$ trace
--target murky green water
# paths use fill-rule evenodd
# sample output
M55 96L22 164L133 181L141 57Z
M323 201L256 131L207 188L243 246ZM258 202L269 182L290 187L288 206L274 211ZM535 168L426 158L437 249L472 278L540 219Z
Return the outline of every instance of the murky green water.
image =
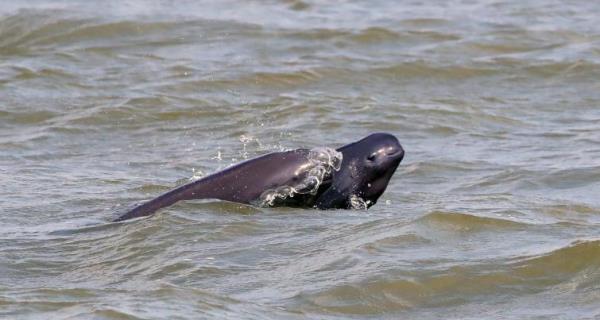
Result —
M4 1L0 9L0 317L11 319L366 319L600 319L600 5L592 1L428 1L424 2L226 1L103 1L36 1ZM380 202L369 211L265 209L220 202L186 202L167 209L153 217L119 225L108 222L135 203L242 160L280 149L343 145L378 130L396 134L406 150L405 159Z

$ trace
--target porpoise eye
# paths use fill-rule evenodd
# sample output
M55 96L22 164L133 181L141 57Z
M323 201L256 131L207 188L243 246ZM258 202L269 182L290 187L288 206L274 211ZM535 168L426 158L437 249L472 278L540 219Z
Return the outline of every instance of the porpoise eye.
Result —
M376 153L374 153L370 154L367 158L367 160L372 161L374 161L376 157Z

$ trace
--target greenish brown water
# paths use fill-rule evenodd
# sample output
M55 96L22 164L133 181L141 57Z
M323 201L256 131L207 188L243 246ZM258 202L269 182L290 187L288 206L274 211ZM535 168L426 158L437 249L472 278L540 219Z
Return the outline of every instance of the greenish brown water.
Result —
M38 0L1 2L0 16L0 317L8 319L521 319L600 319L600 13L600 5L592 1L444 1L412 2L230 1L208 2L141 1L105 2ZM280 149L343 145L378 130L396 134L406 150L405 160L377 205L368 211L269 209L219 202L188 202L175 205L150 218L117 225L108 222L133 204L242 160Z

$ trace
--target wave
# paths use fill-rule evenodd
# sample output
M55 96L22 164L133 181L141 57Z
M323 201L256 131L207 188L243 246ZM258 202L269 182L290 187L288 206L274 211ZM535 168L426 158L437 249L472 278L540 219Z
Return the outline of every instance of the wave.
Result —
M461 38L455 34L416 29L415 30L397 31L388 28L380 27L370 27L358 30L338 29L325 29L319 28L315 29L295 30L287 30L285 29L273 32L275 35L282 36L304 40L335 41L345 41L349 43L362 44L367 44L391 42L424 41L438 42L458 40Z
M16 111L0 111L0 121L5 122L12 124L25 125L37 125L48 121L60 115L59 113L47 110Z
M303 307L324 311L331 314L351 314L374 315L400 311L415 308L460 305L469 300L484 299L487 294L499 295L506 294L515 297L540 292L557 285L564 284L563 288L569 288L570 293L585 291L600 280L600 274L596 271L600 266L600 240L584 240L574 242L566 246L541 255L517 258L507 261L491 264L457 265L441 270L387 271L385 275L370 277L359 282L340 285L317 292L300 294L296 297L302 301Z
M216 37L225 33L229 36L242 35L250 35L261 29L259 26L235 21L225 21L197 18L188 18L177 20L156 19L144 21L134 20L130 17L123 17L113 16L100 18L96 15L78 13L64 9L37 10L33 9L24 9L12 14L0 16L0 55L12 55L35 54L40 50L54 50L63 55L71 50L105 50L111 48L133 47L143 45L158 47L163 46L173 46L190 43L194 39L198 41L213 41L202 34L210 34Z
M438 211L433 211L415 221L415 223L424 225L435 226L436 228L449 229L456 231L467 232L474 232L488 230L503 230L510 229L517 230L526 228L528 225L527 223L510 220L473 215L469 214L452 212Z
M244 301L225 295L216 294L208 290L197 288L187 288L165 283L158 285L150 285L146 283L141 287L137 285L126 288L117 289L110 287L90 289L86 288L46 288L40 287L16 290L0 288L0 304L4 314L19 314L26 317L42 312L46 314L52 314L52 318L68 319L79 318L126 319L139 319L152 318L159 314L163 317L186 317L193 318L199 315L210 318L240 319L240 308L247 319L265 318L266 314L268 319L279 319L286 314L282 310L248 301ZM141 305L152 305L151 309L138 307Z
M591 166L591 167L569 168L571 169L556 170L546 173L547 174L536 175L533 181L542 188L565 189L588 187L595 185L600 184L600 166Z

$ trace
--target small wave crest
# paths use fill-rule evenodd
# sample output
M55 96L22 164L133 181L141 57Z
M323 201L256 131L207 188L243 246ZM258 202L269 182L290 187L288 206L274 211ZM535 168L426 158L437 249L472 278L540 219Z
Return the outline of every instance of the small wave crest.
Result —
M332 148L322 147L310 149L307 158L307 163L300 167L295 173L296 176L301 178L297 182L292 185L286 185L264 191L257 201L257 205L263 207L273 206L277 200L284 200L298 194L315 194L324 180L331 175L334 170L339 171L341 167L342 159L342 153Z

